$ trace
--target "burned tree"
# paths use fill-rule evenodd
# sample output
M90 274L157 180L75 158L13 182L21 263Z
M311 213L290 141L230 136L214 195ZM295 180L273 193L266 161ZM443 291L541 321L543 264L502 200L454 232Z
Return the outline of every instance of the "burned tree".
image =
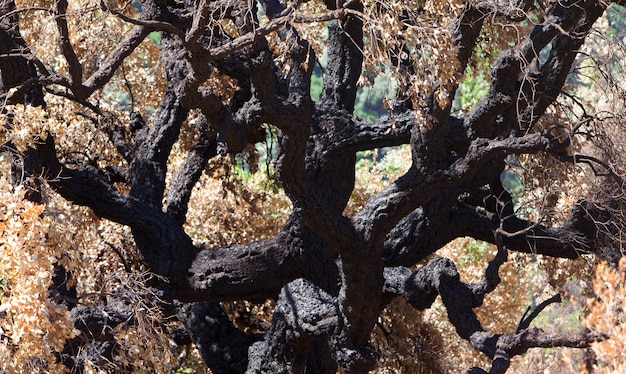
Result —
M551 128L540 121L555 107L588 34L610 3L583 0L551 2L544 8L530 1L481 1L404 4L358 1L314 3L267 1L146 1L127 6L102 2L81 11L113 16L128 27L123 37L103 57L78 50L67 1L57 0L52 7L17 7L13 1L2 1L0 65L5 116L6 148L12 151L14 182L30 181L32 199L41 200L38 190L44 185L72 203L90 208L96 216L129 227L144 266L158 276L150 284L166 312L177 316L212 372L337 372L366 372L375 368L378 358L370 343L370 334L383 309L395 298L403 298L416 310L428 309L439 295L459 336L494 361L490 373L505 373L512 357L535 347L586 347L605 336L591 332L552 333L528 326L533 318L522 321L517 330L501 335L485 330L474 311L499 284L498 270L509 250L575 260L582 254L615 254L606 239L600 246L598 222L610 220L610 212L580 200L560 225L549 225L516 215L512 197L500 180L509 155L546 154L565 163L585 162L606 172L606 179L622 188L617 171L597 157L579 155L572 144L581 126L571 126L563 116ZM249 144L264 141L266 123L279 131L275 177L294 207L284 226L271 238L228 246L204 247L195 245L184 229L191 195L209 161L219 155L240 153ZM21 143L11 106L45 107L50 98L69 100L82 108L79 114L93 126L88 130L106 135L110 157L99 151L88 157L64 147L53 127L33 136L32 142ZM159 93L160 101L149 116L130 107L103 106L102 90L125 69L124 62L156 30L162 35L156 46L166 82ZM343 215L355 185L356 152L409 144L412 162L407 172L365 203L354 216ZM472 55L492 20L518 25L519 36L497 55L490 66L488 92L469 109L453 109L463 75L481 66L471 65ZM479 283L462 283L453 261L433 254L448 242L464 235L496 244L498 251ZM365 66L385 66L394 71L398 95L386 103L387 114L376 120L363 120L354 114L355 102ZM271 325L262 335L237 330L218 302L276 299ZM20 35L19 20L35 12L47 14L55 29L58 66L49 66ZM108 314L93 313L87 305L72 306L77 328L97 340L113 344L111 336L94 334L105 325L129 320L122 305L111 305ZM311 99L312 76L320 58L306 29L327 22L326 57L320 98ZM193 119L195 134L182 160L173 171L168 162ZM63 357L71 365L81 364L79 342L70 341ZM376 17L392 19L399 29L386 30ZM104 344L98 354L109 354L112 346ZM585 116L584 125L595 120Z

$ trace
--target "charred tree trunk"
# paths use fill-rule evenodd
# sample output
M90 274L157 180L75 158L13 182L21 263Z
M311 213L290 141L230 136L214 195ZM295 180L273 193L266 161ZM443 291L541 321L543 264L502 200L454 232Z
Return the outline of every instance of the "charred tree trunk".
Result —
M1 1L0 54L1 93L16 89L9 102L44 106L42 85L60 84L73 99L104 116L88 99L91 93L103 86L123 60L152 29L164 32L159 48L168 86L147 127L136 115L125 129L102 128L128 163L124 183L129 192L123 192L97 169L72 167L61 162L53 136L47 136L15 160L24 160L13 171L32 178L55 175L45 183L69 201L91 208L96 215L129 226L143 260L152 272L168 280L153 284L165 300L176 305L176 314L213 372L306 372L333 373L339 368L348 373L363 373L375 368L378 354L369 344L371 331L388 301L401 296L417 309L427 309L440 295L459 336L493 360L492 373L505 372L511 358L533 347L561 346L584 347L601 338L593 333L549 334L527 326L505 335L486 331L473 311L498 284L498 270L509 250L569 258L594 251L596 235L591 206L581 202L563 227L549 227L514 216L511 198L499 180L507 155L558 152L568 145L549 133L534 130L536 123L558 96L585 37L607 4L582 1L560 2L519 44L503 52L492 66L489 92L463 117L454 117L451 104L441 105L436 97L443 88L451 98L458 87L442 87L435 81L425 98L422 118L408 110L373 121L360 120L353 113L364 57L363 5L357 0L328 6L328 60L320 100L314 103L309 95L316 52L289 22L299 21L290 4L286 9L278 0L255 2L144 2L141 18L120 46L91 77L85 77L69 41L60 43L72 76L58 79L27 57L30 53L17 28L14 2ZM273 238L226 247L198 248L183 229L189 198L208 161L219 153L236 153L257 139L263 122L279 128L278 180L295 208L284 227ZM370 200L353 218L342 215L355 185L356 151L409 143L413 160L408 172ZM517 21L533 2L521 1L503 8L495 2L469 2L450 28L458 63L455 74L463 75L487 17L495 16ZM409 270L453 239L467 235L497 244L498 252L478 284L463 284L451 260L437 256L417 270ZM238 331L221 308L219 301L264 299L277 300L271 326L263 336ZM168 159L191 110L201 113L201 133L179 170L168 171ZM228 101L203 85L214 72L226 75L239 86ZM274 30L287 51L288 68L278 65L275 48L264 37ZM226 18L241 37L237 38L207 23L217 13ZM82 310L74 312L90 314L91 326L79 326L86 331L113 322L110 315L99 315ZM521 80L533 61L542 66L529 80ZM540 62L537 52L551 46L547 60ZM259 5L270 20L261 24L257 18ZM69 32L60 13L57 17L60 33ZM173 182L166 189L166 174L173 173ZM54 11L62 13L64 2L59 0ZM99 341L110 342L111 336L97 336ZM103 342L101 352L111 348Z

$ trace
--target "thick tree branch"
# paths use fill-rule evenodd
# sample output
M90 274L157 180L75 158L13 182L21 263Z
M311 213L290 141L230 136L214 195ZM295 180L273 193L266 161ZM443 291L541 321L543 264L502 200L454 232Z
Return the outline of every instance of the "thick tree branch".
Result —
M208 161L213 157L217 155L217 139L205 127L207 126L202 126L202 132L197 142L189 152L182 166L177 170L172 179L168 192L165 208L166 213L172 216L177 223L182 226L185 221L189 201L194 187L200 178Z
M384 147L395 146L408 143L410 138L410 130L415 122L415 116L411 113L403 113L405 114L394 116L384 117L376 121L365 121L358 119L349 121L347 125L339 129L339 133L334 136L331 143L326 147L327 152L338 152L353 153L378 147Z
M572 213L562 227L553 228L547 227L515 217L508 217L502 222L503 240L508 249L523 252L565 258L578 258L580 254L593 251L592 245L598 232L593 219L587 211L589 204L582 202L573 206ZM496 214L487 212L483 210L460 205L459 209L474 223L466 226L465 234L481 240L492 242L493 238L493 230L499 227L501 218Z
M472 142L464 157L456 159L446 170L440 170L428 174L425 170L421 172L412 166L408 172L368 202L361 211L355 216L354 221L359 225L364 222L367 226L362 229L366 240L383 241L388 232L397 225L400 220L419 207L425 204L440 192L443 187L450 188L460 186L480 174L484 166L495 160L501 160L508 154L534 153L556 147L559 145L547 134L536 133L520 137L511 137L500 140L476 139Z
M48 183L65 198L77 204L90 207L98 216L129 226L139 235L159 245L142 249L142 253L154 273L169 278L171 290L177 299L193 301L223 301L243 298L257 300L275 297L283 285L298 277L304 277L317 280L324 287L331 290L336 287L337 275L333 257L322 249L322 243L296 216L290 220L281 234L268 240L224 248L198 250L175 220L168 215L131 196L118 192L110 182L93 172L66 168L57 161L51 136L45 142L37 145L37 156L47 174Z
M550 54L547 60L541 67L539 72L527 74L523 79L520 97L524 107L519 114L519 127L524 131L530 129L545 112L548 106L554 102L561 91L580 48L594 23L604 12L606 4L594 3L586 6L577 23L569 32L556 37L551 45Z
M454 72L450 72L451 76L463 76L477 42L484 23L485 13L473 3L469 1L465 6L458 17L453 20L449 26L449 30L452 35L452 47L456 48L456 64ZM421 138L426 137L435 145L441 145L452 108L454 96L459 86L459 82L454 82L447 87L439 82L435 82L432 86L432 91L427 95L424 109L426 120L431 123L426 124L422 124L422 129L429 128L429 131L415 131L414 137ZM442 108L440 100L436 97L445 91L450 100ZM436 148L433 146L426 152L429 154L421 154L421 156L431 156L435 149L439 152L443 153L445 148L440 146ZM415 150L419 149L414 146Z
M65 198L77 204L90 207L96 215L129 226L139 234L152 239L158 246L144 248L143 255L155 273L171 279L172 292L182 299L190 297L197 297L197 294L189 289L189 282L187 278L187 270L196 254L197 250L192 244L190 239L171 217L149 204L134 197L121 193L115 189L111 182L92 171L71 169L61 165L56 156L53 138L49 137L36 145L34 149L37 158L41 164L38 173L43 173L49 185Z
M1 1L0 6L0 50L0 98L2 104L8 104L17 103L30 104L34 106L45 106L43 95L42 87L36 84L37 71L32 54L20 33L19 24L14 1ZM8 96L10 89L18 88L9 98Z
M59 43L63 54L67 62L69 71L71 78L71 86L75 94L79 97L84 97L81 92L83 75L83 68L70 42L66 15L68 4L67 0L57 0L55 3L55 20L59 34Z
M282 286L304 273L306 258L303 254L301 248L294 243L292 238L286 237L283 233L277 236L266 240L243 245L206 249L199 252L188 270L194 288L202 294L201 299L218 301L233 300L244 298L250 300L263 300L269 298L275 298Z
M363 55L363 22L359 17L349 16L344 19L331 22L328 27L328 62L324 78L323 87L318 106L330 108L334 110L343 110L350 114L353 113L357 90L357 83L362 71ZM351 2L357 11L363 11L363 6L359 1ZM334 12L344 12L342 8Z
M479 305L476 301L481 301L483 297L473 292L476 291L482 294L482 290L474 289L460 281L459 275L454 264L448 259L437 256L424 267L416 271L401 267L385 269L385 292L403 297L417 309L429 308L439 294L447 310L449 320L454 325L459 336L467 340L476 349L493 359L493 367L490 373L504 373L510 364L510 358L525 353L528 349L538 347L574 347L578 348L589 347L592 342L605 338L592 332L547 333L537 328L526 328L509 334L493 334L483 329L478 319L472 309ZM473 368L469 372L481 372L482 369Z
M574 205L571 215L561 227L549 227L512 216L504 217L489 207L484 207L484 202L489 200L490 192L486 191L484 198L475 190L457 200L458 191L448 190L441 196L433 199L404 218L386 237L382 256L385 266L412 266L436 251L457 237L469 236L484 241L496 244L493 232L502 228L502 241L508 250L564 258L578 258L581 254L593 251L592 245L597 235L597 229L593 217L589 215L595 209L584 202ZM471 203L467 200L467 196L473 196L477 199Z
M131 187L131 195L157 208L161 207L163 195L165 190L165 180L167 169L167 161L172 147L178 136L182 122L186 118L187 110L183 107L178 94L172 89L168 89L154 117L153 125L143 140L135 144L134 157L130 167Z
M517 46L502 53L492 68L491 75L491 83L489 91L474 107L466 118L466 126L472 129L471 137L486 137L491 138L503 134L507 131L517 130L516 120L518 113L529 105L523 100L517 100L519 91L518 79L520 75L552 40L563 32L568 32L574 29L585 13L587 6L596 9L595 5L586 4L582 7L578 0L559 2L544 22L534 27L528 38ZM536 97L541 97L543 92L535 92ZM561 85L549 88L560 90ZM571 68L571 63L563 68L567 70ZM576 50L566 48L570 54ZM534 115L541 115L536 111Z
M260 340L261 336L245 333L236 328L218 303L210 303L206 302L185 304L179 307L178 317L182 321L204 361L214 374L237 373L244 372L248 365L248 348L256 341Z
M308 91L290 92L285 89L289 83L302 87L310 87L310 76L312 72L314 52L309 45L301 42L296 33L285 34L288 44L298 47L291 54L292 62L289 75L284 78L278 69L274 69L267 43L263 39L257 42L250 53L252 80L255 94L263 108L264 118L281 129L279 153L276 165L279 180L295 207L311 227L315 229L331 246L339 250L345 247L346 239L356 235L349 219L341 216L342 207L329 203L332 194L325 193L306 163L308 157L307 146L313 120L313 104ZM353 175L353 164L352 171L347 175ZM348 197L341 196L342 201Z
M135 50L150 32L151 30L144 26L136 26L131 30L123 40L119 42L115 48L99 66L99 67L84 83L84 98L88 97L95 91L103 87L109 81L123 61Z
M523 42L504 52L492 67L490 91L464 119L450 117L451 106L439 107L433 93L426 101L424 124L411 112L397 113L370 123L353 117L358 82L363 65L363 6L359 1L327 2L330 12L307 15L295 13L299 0L284 6L277 0L254 2L218 1L144 2L140 20L109 10L135 26L87 81L72 45L66 20L67 0L57 0L55 12L61 50L68 62L69 77L50 74L16 34L17 18L7 27L0 18L0 68L3 92L12 92L16 101L28 103L27 90L42 85L58 84L70 90L60 94L93 109L88 97L107 83L123 61L153 29L165 31L159 49L168 87L148 127L137 115L129 127L134 142L126 137L126 129L108 121L103 128L131 167L124 174L131 193L121 193L104 173L113 169L72 169L60 163L52 137L34 145L23 168L29 176L43 175L54 190L73 203L91 207L96 215L130 226L141 255L151 271L168 279L159 285L170 297L194 304L180 305L180 316L213 372L243 371L260 372L300 371L360 373L372 369L377 357L367 342L386 301L398 295L418 309L428 309L439 295L459 336L493 360L492 373L505 372L512 357L532 348L558 345L583 347L600 338L592 333L551 334L528 326L543 307L521 321L517 332L498 335L485 330L473 310L499 283L498 271L510 250L575 259L581 251L593 252L597 231L590 205L580 203L562 227L550 228L518 218L513 211L511 198L498 183L506 155L562 151L567 144L560 143L549 133L531 133L532 126L556 99L588 30L606 5L584 0L557 2ZM221 151L235 152L259 138L259 125L266 122L280 129L280 148L277 164L278 178L296 209L279 234L262 241L208 249L197 248L182 228L190 196L209 158ZM408 172L367 203L352 220L342 214L354 188L356 151L406 143L412 144L412 165ZM450 27L458 60L457 75L465 72L487 16L494 15L513 21L525 20L531 1L472 0ZM453 262L438 256L417 271L408 269L460 235L497 243L498 252L485 271L484 279L475 284L463 284ZM245 299L258 301L279 297L270 329L261 341L236 329L216 302ZM318 22L329 19L328 67L324 73L322 99L314 105L309 94L316 53L291 25L296 22ZM169 158L189 110L198 108L203 114L199 137L179 170L167 171ZM218 72L233 77L238 87L222 95L214 85ZM531 66L546 47L552 48L547 59L536 72ZM90 328L102 329L102 322L119 323L113 317L98 315ZM12 2L1 2L0 13L13 17ZM257 6L264 6L268 23L259 23ZM166 175L174 174L164 203ZM91 339L111 339L108 331ZM443 87L451 96L458 86Z
M319 340L326 341L338 327L337 300L306 280L298 279L283 287L274 311L271 329L267 331L265 338L262 342L256 343L250 348L250 361L247 373L305 372L310 341ZM335 372L336 367L333 363L325 362L322 368L318 368L319 372L326 373Z

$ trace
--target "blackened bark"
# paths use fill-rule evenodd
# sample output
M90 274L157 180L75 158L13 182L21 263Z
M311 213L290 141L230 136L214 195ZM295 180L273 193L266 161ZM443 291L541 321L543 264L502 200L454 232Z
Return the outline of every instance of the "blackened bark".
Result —
M495 334L485 330L473 310L482 303L485 289L478 284L468 285L460 281L459 275L452 260L437 256L427 264L416 272L403 267L385 268L385 292L403 297L417 309L427 309L435 300L439 294L448 312L448 319L455 327L458 335L469 342L473 347L493 359L494 372L502 373L506 371L513 356L522 354L532 347L545 347L549 340L557 346L575 347L579 348L588 347L591 343L606 338L593 332L571 333L549 333L537 328L523 328L507 334ZM488 278L493 277L488 268L484 282L493 283ZM475 368L471 372L480 372L481 369Z
M492 372L505 372L512 357L530 348L555 345L583 347L600 338L592 333L552 334L525 326L509 334L495 334L485 330L473 310L499 284L498 269L510 250L575 259L581 252L594 252L597 235L593 206L580 202L562 227L547 227L515 217L511 199L498 181L506 155L563 152L567 145L548 133L532 132L533 126L558 96L584 38L606 4L576 0L557 3L524 41L502 53L492 66L489 92L467 115L451 116L451 104L440 108L435 91L446 88L452 98L457 86L443 88L433 81L420 118L412 111L393 113L372 123L353 117L357 85L363 65L363 6L359 1L327 2L332 20L328 28L328 60L321 98L314 104L309 96L315 56L313 49L288 22L297 3L286 8L277 0L260 2L175 2L147 1L136 25L90 78L84 79L82 66L72 47L65 18L66 1L58 1L55 9L60 48L68 63L70 77L53 76L36 64L17 30L16 16L2 18L0 37L0 61L3 93L20 86L10 101L43 106L42 84L62 84L72 93L66 94L101 115L86 99L110 80L116 69L152 29L165 30L159 49L168 84L166 91L148 125L138 118L116 127L103 128L131 167L118 173L131 192L123 194L107 176L107 165L100 170L70 168L60 162L51 135L27 151L21 171L27 176L47 176L49 186L71 202L89 207L99 216L128 226L149 269L169 281L156 284L167 301L179 300L178 315L213 372L335 372L338 367L347 372L362 373L374 368L377 356L368 342L372 327L390 297L403 297L416 309L426 309L440 295L458 335L493 360ZM197 248L183 229L190 195L209 159L219 153L234 153L262 137L261 123L269 123L280 130L277 178L294 205L294 212L279 233L269 239L217 248ZM401 144L410 144L413 162L408 172L365 204L355 218L342 215L354 188L356 151ZM456 74L463 75L487 17L495 16L518 22L531 2L477 1L468 4L450 28L459 63ZM467 235L498 244L498 252L480 283L462 283L453 261L438 256L417 270L409 270L454 238ZM237 331L217 302L243 299L259 301L269 298L278 299L270 328L262 337ZM198 139L165 192L168 160L190 110L201 111ZM110 331L94 335L96 329L121 323L122 311L105 316L74 308L77 323L90 338L102 342L93 352L111 352ZM230 102L203 83L217 72L231 76L239 86ZM537 71L531 69L540 51L551 45L551 53ZM285 52L281 56L265 37L274 29ZM227 34L213 22L229 20L236 27ZM270 22L260 24L256 7L262 5ZM13 2L2 2L1 15L14 10ZM125 141L125 125L134 139Z
M33 61L29 58L31 54L30 50L20 34L17 14L14 1L2 1L0 4L0 14L3 18L0 22L0 97L4 101L9 90L20 87L21 85L37 76L37 70ZM19 103L37 106L45 106L42 88L40 85L29 85L28 87L13 94L8 100L7 104L15 104Z
M345 111L352 115L357 92L357 83L361 73L363 58L363 22L355 16L348 16L343 20L331 21L328 27L329 38L328 43L328 62L324 78L324 86L318 106L330 108L334 111ZM351 2L357 11L362 11L363 7L359 2Z
M212 373L218 374L227 373L240 373L245 371L248 365L248 347L261 338L252 334L247 334L237 329L231 322L218 303L203 302L205 303L190 303L179 307L178 317L185 325L188 332L205 362L210 368Z
M250 364L246 373L296 373L305 372L307 367L309 354L318 352L310 350L316 346L313 342L330 339L339 327L339 321L337 317L337 303L336 299L311 283L303 279L298 279L284 286L278 299L275 309L271 328L267 331L265 339L261 342L255 343L250 349ZM336 366L326 352L316 358L319 372L324 373L335 372Z
M218 140L207 127L206 118L202 117L199 119L202 123L200 137L196 143L189 152L181 168L175 174L169 187L165 211L168 215L172 216L177 223L182 226L185 222L188 204L193 190L193 186L197 183L200 178L209 159L217 155Z

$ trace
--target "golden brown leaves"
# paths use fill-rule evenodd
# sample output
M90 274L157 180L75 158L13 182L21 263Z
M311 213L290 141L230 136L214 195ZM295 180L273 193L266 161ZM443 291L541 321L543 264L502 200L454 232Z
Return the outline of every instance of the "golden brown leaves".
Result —
M221 246L239 243L246 243L254 240L265 239L276 233L284 223L291 209L291 205L282 191L270 192L266 190L270 182L264 172L251 173L240 166L228 166L228 161L222 158L211 162L207 170L195 188L190 201L185 230L198 245L211 246Z
M593 343L592 348L596 355L598 360L595 368L597 373L621 373L626 372L626 361L624 354L626 347L626 259L622 258L617 269L606 263L599 264L597 268L593 286L596 296L588 301L590 312L584 322L585 326L600 333L605 334L610 338L604 341Z
M2 287L0 300L0 370L7 372L62 372L67 369L56 361L55 352L61 352L67 339L77 335L68 311L65 306L53 303L49 296L49 291L55 263L64 251L68 243L57 243L48 235L54 222L43 214L44 207L24 200L24 191L20 188L13 188L3 175L0 180L0 252L2 256L0 263L0 280Z
M376 76L380 69L391 68L402 89L407 90L415 108L422 108L425 97L432 92L434 86L437 87L435 94L438 104L442 107L447 106L452 99L451 92L458 79L458 63L449 28L451 21L460 13L461 3L456 1L399 1L385 2L375 0L365 2L364 17L366 36L365 54L366 58L366 69ZM413 74L407 74L409 65L413 70ZM393 66L385 65L387 61L394 61Z
M40 107L25 106L21 104L11 106L5 106L5 112L0 113L0 144L11 142L19 152L23 152L37 140L45 138L51 127L57 127L62 133L63 129L63 123L57 122L50 118L47 112Z

